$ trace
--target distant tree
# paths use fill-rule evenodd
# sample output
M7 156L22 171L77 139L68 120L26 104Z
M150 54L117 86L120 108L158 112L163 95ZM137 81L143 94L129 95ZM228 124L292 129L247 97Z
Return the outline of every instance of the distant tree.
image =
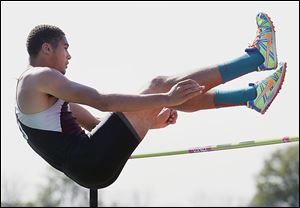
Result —
M89 206L89 200L88 193L89 195L89 190L80 186L66 176L60 172L52 168L49 168L47 179L47 183L44 185L40 185L39 192L37 196L36 203L40 206L52 207L63 206Z
M276 207L280 206L289 207L299 207L299 147L297 144L296 146L292 146L286 149L280 150L272 154L271 158L265 161L264 167L256 178L256 182L257 192L251 201L249 206L259 206Z
M34 207L35 205L34 203L28 202L21 202L22 188L20 182L15 178L8 178L7 176L3 176L3 181L1 177L1 207L20 207L29 206Z
M22 201L21 197L24 193L21 186L16 178L10 179L3 177L3 180L1 180L1 207L89 207L89 189L80 186L69 178L60 172L53 168L49 167L47 171L47 178L46 183L37 187L38 193L32 201ZM98 193L98 207L111 206L116 207L120 205L115 201L111 202L111 205L104 205L101 195L101 191L99 188Z

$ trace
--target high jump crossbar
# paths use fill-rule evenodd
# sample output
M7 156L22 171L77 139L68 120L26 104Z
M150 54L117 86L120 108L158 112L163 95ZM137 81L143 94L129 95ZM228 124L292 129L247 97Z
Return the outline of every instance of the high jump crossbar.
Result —
M185 154L198 153L216 151L234 149L243 148L247 148L251 147L260 146L270 145L284 143L296 142L299 141L299 136L287 136L279 138L274 138L262 140L254 140L244 141L237 143L222 144L218 145L197 147L188 149L182 150L163 152L152 153L144 154L139 154L133 155L129 158L132 159L144 158L155 157L167 156Z
M287 136L279 138L274 138L262 140L253 140L245 141L237 143L222 144L218 145L208 146L197 147L184 150L173 151L143 154L132 155L130 158L131 159L145 158L154 157L169 156L174 155L187 154L196 153L207 152L225 150L233 149L244 148L259 146L271 145L275 144L286 143L296 142L299 141L299 136ZM90 189L90 207L97 207L98 205L98 190L96 189Z

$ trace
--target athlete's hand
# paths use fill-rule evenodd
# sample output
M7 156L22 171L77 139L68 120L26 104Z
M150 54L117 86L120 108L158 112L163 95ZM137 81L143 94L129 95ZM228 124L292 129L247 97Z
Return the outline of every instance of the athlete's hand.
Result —
M171 124L175 124L178 116L177 111L173 109L165 108L158 114L158 115L156 119L154 121L151 127L151 129L155 129L162 128L166 127Z
M179 82L171 88L171 89L168 93L169 99L169 103L168 107L175 106L179 105L194 97L202 94L205 87L204 86L200 86L197 82L191 79L189 79Z

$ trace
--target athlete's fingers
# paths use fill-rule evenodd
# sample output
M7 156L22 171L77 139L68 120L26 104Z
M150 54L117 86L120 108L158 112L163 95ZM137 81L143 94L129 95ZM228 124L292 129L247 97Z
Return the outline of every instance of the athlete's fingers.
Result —
M182 81L181 81L176 84L178 84L182 85L191 84L198 84L195 80L191 79L187 79Z
M186 90L185 95L184 93L185 101L186 101L194 97L201 95L203 92L202 90L196 89L188 89L190 90Z
M171 118L173 119L177 119L178 115L177 111L173 109L171 109Z
M168 124L175 124L176 122L176 120L170 119L168 122Z
M177 120L178 115L176 110L172 109L169 110L171 110L169 119L168 120L168 124L175 124Z
M182 86L177 86L176 90L177 92L182 94L183 95L188 94L192 91L202 91L202 87L197 84L191 83L193 84L189 83L191 84L187 84Z
M205 86L201 85L195 81L193 80L188 80L184 81L180 83L179 82L177 86L183 90L191 88L198 88L204 90L205 88Z
M198 87L194 87L196 88L189 88L184 90L186 91L183 92L185 96L189 96L191 94L198 94L196 93L200 94L204 93L203 92L202 88Z

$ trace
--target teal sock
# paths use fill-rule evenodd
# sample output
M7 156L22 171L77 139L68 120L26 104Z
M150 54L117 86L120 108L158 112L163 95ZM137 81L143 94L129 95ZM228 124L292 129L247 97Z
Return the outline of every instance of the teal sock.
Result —
M216 108L223 107L233 106L242 105L246 105L247 101L253 100L257 97L257 93L256 89L253 85L249 84L249 85L247 88L235 90L227 90L229 91L222 90L218 90L215 92L214 101Z
M245 50L246 54L225 64L218 65L219 71L221 75L222 81L224 83L246 74L257 70L258 66L262 64L264 62L264 58L261 54L258 49L254 48L248 48Z

